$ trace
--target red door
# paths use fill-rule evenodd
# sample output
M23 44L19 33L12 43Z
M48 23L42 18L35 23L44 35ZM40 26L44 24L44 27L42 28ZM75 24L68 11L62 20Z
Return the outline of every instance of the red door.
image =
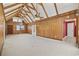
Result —
M76 28L75 21L67 21L69 22L64 22L64 37L67 36L67 27L68 23L74 23L74 36L76 36Z

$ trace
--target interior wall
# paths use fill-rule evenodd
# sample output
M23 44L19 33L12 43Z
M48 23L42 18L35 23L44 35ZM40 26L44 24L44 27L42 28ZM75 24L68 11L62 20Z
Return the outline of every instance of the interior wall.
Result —
M53 17L45 19L44 20L46 21L43 21L37 22L36 27L37 35L40 36L44 37L53 38L60 40L62 40L62 39L64 35L63 36L64 32L64 21L68 19L72 20L73 19L75 18L75 14L70 14L66 15L62 14L63 15L65 16L63 16ZM69 18L66 17L70 16L69 17Z
M79 47L79 16L77 17L78 21L77 23L78 25L78 34L77 32L78 35L77 40L78 38L77 42Z
M8 22L7 20L7 34L16 34L23 33L27 33L27 26L23 21L23 24L25 28L25 30L16 30L16 25L18 25L16 24L21 25L21 23L17 23L12 21L13 20L9 20Z
M36 24L33 24L32 27L32 35L35 36L36 36Z
M27 26L27 30L29 34L32 34L32 25L31 24Z
M1 51L4 39L5 35L4 32L5 34L5 20L3 10L2 4L0 2L0 54L1 52Z

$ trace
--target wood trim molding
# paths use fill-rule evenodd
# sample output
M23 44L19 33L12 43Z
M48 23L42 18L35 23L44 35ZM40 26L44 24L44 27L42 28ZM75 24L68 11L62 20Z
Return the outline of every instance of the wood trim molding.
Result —
M76 10L73 10L65 13L59 14L55 16L53 16L46 18L36 21L37 22L45 21L51 18L54 18L61 17L73 14L77 13L76 12Z

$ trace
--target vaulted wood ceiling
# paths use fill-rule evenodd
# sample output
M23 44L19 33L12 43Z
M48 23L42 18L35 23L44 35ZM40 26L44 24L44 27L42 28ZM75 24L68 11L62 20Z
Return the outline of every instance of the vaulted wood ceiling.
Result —
M66 4L62 3L5 3L7 4L3 4L4 12L5 13L6 21L10 20L11 18L18 15L18 17L20 17L24 18L24 22L27 23L31 23L36 21L35 18L37 15L40 19L47 18L52 16L56 16L56 15L64 13L70 11L78 9L79 5L79 4L75 3L77 4L73 3L64 3Z

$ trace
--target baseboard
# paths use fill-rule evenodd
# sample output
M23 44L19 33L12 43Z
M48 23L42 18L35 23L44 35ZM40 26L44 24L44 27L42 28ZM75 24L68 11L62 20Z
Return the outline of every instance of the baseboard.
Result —
M38 36L51 39L62 41L64 40L57 38L53 38L44 36L36 35L37 36Z

